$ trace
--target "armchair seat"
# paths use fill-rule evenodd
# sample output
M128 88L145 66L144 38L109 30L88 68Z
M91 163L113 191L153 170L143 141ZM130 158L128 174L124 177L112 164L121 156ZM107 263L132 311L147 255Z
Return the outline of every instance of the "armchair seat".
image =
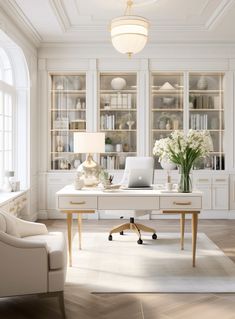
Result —
M50 270L55 270L62 269L66 268L66 262L67 264L66 255L66 247L64 237L62 233L58 232L49 232L51 233L41 235L29 236L23 238L25 241L41 243L43 242L46 244L48 255L49 264L48 265Z

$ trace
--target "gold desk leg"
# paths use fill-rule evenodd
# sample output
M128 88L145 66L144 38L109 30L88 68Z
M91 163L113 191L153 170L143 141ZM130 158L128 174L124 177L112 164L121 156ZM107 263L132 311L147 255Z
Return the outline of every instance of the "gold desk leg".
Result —
M81 250L82 233L82 213L78 213L78 228L79 244L79 250Z
M195 267L196 257L196 248L197 234L198 218L198 214L196 213L192 213L192 266Z
M73 216L72 212L67 212L67 223L68 237L68 241L69 257L69 266L72 267L72 220L73 222L72 218Z
M180 225L181 227L181 250L184 250L184 240L185 224L185 213L181 213Z

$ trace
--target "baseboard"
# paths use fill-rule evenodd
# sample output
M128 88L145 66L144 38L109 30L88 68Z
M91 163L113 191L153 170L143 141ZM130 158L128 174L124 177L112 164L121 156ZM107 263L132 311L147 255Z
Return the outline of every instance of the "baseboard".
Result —
M48 212L43 210L40 210L37 214L37 219L49 219L48 216Z

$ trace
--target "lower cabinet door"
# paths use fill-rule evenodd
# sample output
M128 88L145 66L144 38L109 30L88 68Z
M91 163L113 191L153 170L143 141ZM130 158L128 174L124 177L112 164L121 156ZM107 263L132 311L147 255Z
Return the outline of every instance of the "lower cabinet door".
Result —
M227 183L226 185L221 184L223 185L213 185L212 190L212 209L220 210L221 209L226 209L226 211L229 207L228 198L228 187Z
M212 207L212 194L211 185L201 185L197 184L196 187L196 189L201 191L203 193L202 202L202 209L205 210L210 210Z

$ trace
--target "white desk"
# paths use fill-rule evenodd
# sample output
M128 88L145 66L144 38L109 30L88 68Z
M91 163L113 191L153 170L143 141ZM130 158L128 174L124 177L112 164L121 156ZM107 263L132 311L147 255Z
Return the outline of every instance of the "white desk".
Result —
M194 268L195 266L197 233L198 215L202 208L202 192L184 193L164 193L158 190L120 190L113 192L103 192L102 190L94 189L89 189L75 190L72 185L68 185L56 193L57 199L57 208L61 211L67 214L68 239L69 251L69 259L70 267L72 264L72 214L77 212L78 216L79 248L81 249L81 239L82 217L82 213L93 213L97 210L160 210L161 213L166 214L181 214L181 249L184 249L184 234L185 214L192 214L192 264Z

